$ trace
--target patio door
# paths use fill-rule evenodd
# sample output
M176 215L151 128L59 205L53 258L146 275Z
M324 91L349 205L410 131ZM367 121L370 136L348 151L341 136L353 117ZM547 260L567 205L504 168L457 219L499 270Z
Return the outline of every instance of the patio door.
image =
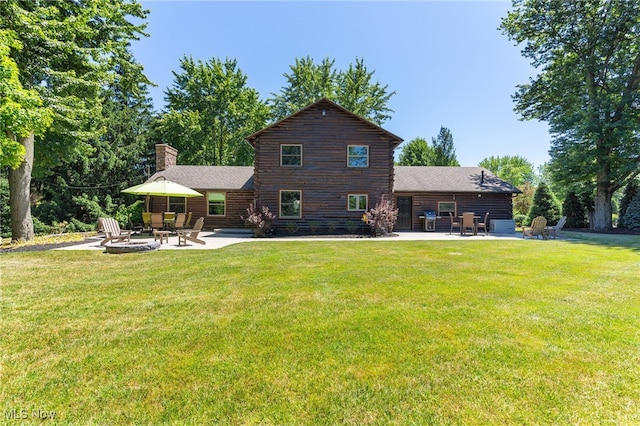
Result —
M395 230L412 230L412 197L397 197L398 216Z

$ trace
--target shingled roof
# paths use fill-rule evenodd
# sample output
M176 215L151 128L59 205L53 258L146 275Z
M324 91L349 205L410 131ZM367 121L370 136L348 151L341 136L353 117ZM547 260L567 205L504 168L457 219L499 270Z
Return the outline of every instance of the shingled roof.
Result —
M481 192L500 193L521 193L517 188L497 177L487 169L480 167L431 167L409 166L395 166L394 192L456 192L461 193L468 192L477 193ZM153 180L160 176L194 189L254 190L253 174L255 169L251 166L203 166L177 165L155 174L149 180Z
M216 189L233 190L254 190L254 185L253 176L254 170L253 166L207 166L177 165L156 173L149 180L153 180L161 176L170 181L172 181L196 190Z
M518 193L522 192L496 176L487 169L480 167L444 167L410 166L395 166L394 192L456 192L461 193L465 192Z

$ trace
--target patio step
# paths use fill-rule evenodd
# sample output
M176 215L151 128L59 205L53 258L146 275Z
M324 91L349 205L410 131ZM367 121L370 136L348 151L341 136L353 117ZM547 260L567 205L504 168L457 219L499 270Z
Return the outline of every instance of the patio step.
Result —
M253 234L253 230L252 229L244 228L218 228L214 229L214 234L235 235L246 235Z

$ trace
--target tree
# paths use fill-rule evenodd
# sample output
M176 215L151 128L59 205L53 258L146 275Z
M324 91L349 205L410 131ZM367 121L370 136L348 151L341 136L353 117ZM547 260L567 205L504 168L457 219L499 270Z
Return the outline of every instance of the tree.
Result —
M627 227L628 228L633 230L640 231L640 194L636 194L631 201L625 213L624 217L624 221Z
M236 60L221 60L213 58L206 62L183 57L180 62L181 72L173 72L174 78L173 86L165 91L168 111L163 112L154 125L157 136L162 140L171 144L180 152L182 160L190 164L205 165L250 165L253 161L253 151L245 140L246 136L264 127L269 114L269 108L259 98L257 90L247 87L247 76L238 68Z
M88 147L85 140L100 133L98 116L100 111L99 91L101 86L109 81L111 75L109 64L111 58L127 45L129 41L143 34L144 24L135 25L126 20L129 16L143 20L147 14L135 0L117 0L109 2L67 2L61 7L55 1L26 2L15 0L0 1L0 28L11 30L23 47L12 46L9 55L16 64L20 73L20 82L25 89L37 92L43 106L53 111L53 120L44 137L50 136L56 142L46 147L44 158L54 161L56 157L71 155ZM24 149L25 154L19 167L10 170L9 177L12 223L12 239L33 239L33 226L30 209L30 186L35 138L38 133L37 129L32 129L28 135L14 135L16 140Z
M426 139L418 137L410 141L403 145L400 153L398 165L405 166L427 166L431 164L432 150Z
M560 219L560 207L557 201L549 189L546 183L541 182L535 192L532 205L528 214L529 220L533 220L536 216L544 216L550 224L555 223Z
M525 184L535 184L536 177L533 164L528 161L524 158L520 156L508 156L496 157L492 156L482 160L478 165L489 170L501 179L510 183L520 189Z
M12 48L18 51L22 48L22 44L16 39L14 31L0 30L0 166L10 166L8 181L12 239L32 239L34 234L30 208L29 189L33 156L33 143L34 135L43 133L52 121L52 110L43 106L43 102L35 89L25 89L19 79L19 72L17 64L10 55Z
M101 91L100 96L102 107L101 122L104 132L98 137L86 140L91 150L86 154L80 153L72 158L61 158L59 166L44 165L36 160L33 176L33 187L39 198L34 208L34 215L44 222L95 223L99 216L116 214L116 209L127 201L136 200L133 196L121 193L121 189L141 183L147 178L146 170L151 158L150 153L153 149L148 136L153 104L148 97L148 81L140 64L136 63L130 52L126 50L113 59L114 78ZM39 146L51 142L46 139Z
M618 228L626 228L626 225L624 219L628 207L632 200L636 195L640 194L640 190L636 181L631 181L626 185L623 196L620 202L619 212L618 217Z
M549 122L552 137L551 154L551 166L555 178L567 185L591 182L595 182L594 217L593 229L604 230L612 227L612 208L611 199L614 192L640 173L640 146L637 142L639 134L638 130L640 93L640 9L635 1L513 0L514 9L502 21L501 30L512 40L519 44L524 43L523 55L531 59L534 66L543 70L528 84L520 86L515 96L516 110L526 119L536 119Z
M435 166L460 166L455 154L455 149L453 143L453 137L449 129L441 127L437 138L432 138L432 149L433 153L432 160L430 165Z
M585 228L587 225L587 212L578 194L574 191L569 191L563 203L562 209L563 215L567 217L566 227L570 228Z
M336 71L334 67L335 61L325 57L318 65L310 56L303 58L296 58L294 65L290 66L291 74L284 74L288 84L282 88L279 94L272 94L271 105L274 119L278 120L288 116L324 97L332 100L346 109L379 125L389 119L392 111L386 106L389 100L396 92L387 92L388 86L383 86L378 82L372 82L374 72L369 72L364 63L363 59L356 59L356 65L351 64L346 71Z

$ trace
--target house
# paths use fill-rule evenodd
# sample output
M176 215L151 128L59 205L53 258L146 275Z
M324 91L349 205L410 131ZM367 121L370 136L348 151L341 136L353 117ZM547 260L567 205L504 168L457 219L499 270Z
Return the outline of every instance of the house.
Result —
M311 226L324 230L337 226L342 229L353 223L359 225L363 212L371 208L383 197L394 200L399 210L396 230L419 230L424 228L422 216L425 210L434 210L439 217L435 223L435 230L448 231L450 226L449 212L457 215L464 211L490 212L490 219L512 219L512 197L521 191L501 180L486 169L478 167L394 167L394 150L402 142L401 138L326 99L321 99L296 113L246 137L255 151L254 166L199 166L177 165L177 151L165 143L156 146L157 171L150 180L160 176L197 190L203 194L203 198L152 197L151 211L192 211L195 217L204 216L206 228L241 227L248 206L255 201L258 206L267 206L276 216L276 229L283 231L289 228L307 232Z

